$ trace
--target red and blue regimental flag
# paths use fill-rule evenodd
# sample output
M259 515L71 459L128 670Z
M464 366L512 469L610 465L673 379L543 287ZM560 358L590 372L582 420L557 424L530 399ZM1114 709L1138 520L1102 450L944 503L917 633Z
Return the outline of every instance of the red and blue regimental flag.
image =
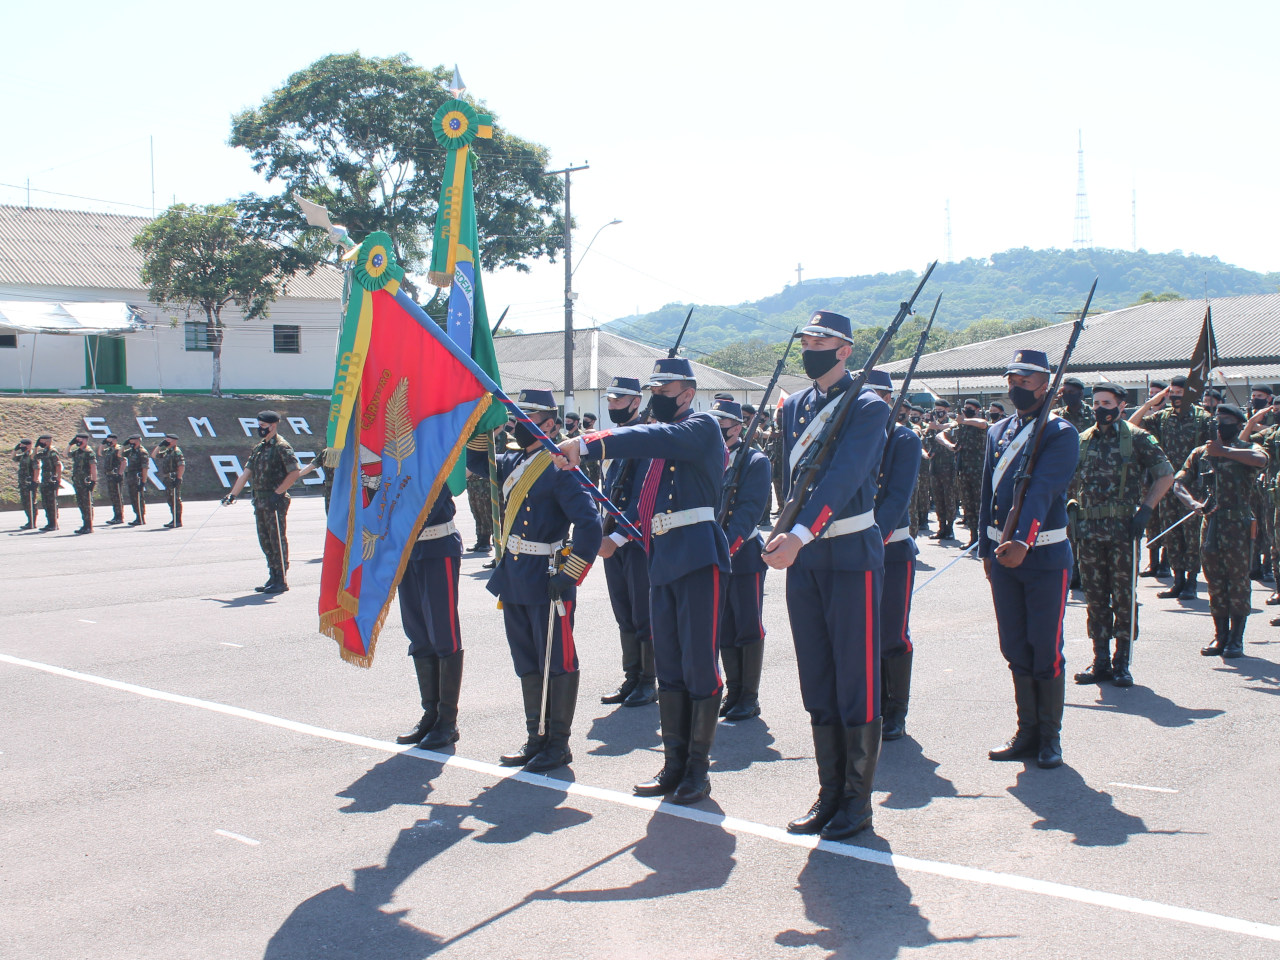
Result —
M377 638L421 526L472 435L493 402L495 385L473 360L398 287L404 272L394 263L389 237L375 232L361 245L353 272L352 298L360 297L359 324L341 373L342 389L334 392L349 400L337 444L339 449L325 539L319 606L320 631L336 640L344 660L370 667Z

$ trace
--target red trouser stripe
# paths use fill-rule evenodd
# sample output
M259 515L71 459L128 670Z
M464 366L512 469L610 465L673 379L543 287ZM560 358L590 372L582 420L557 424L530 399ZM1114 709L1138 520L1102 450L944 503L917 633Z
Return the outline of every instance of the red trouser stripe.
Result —
M866 693L867 713L866 722L870 724L875 718L874 707L875 685L873 681L875 672L874 639L873 572L869 570L865 572L865 591L864 595L865 617L865 631L864 642L866 654L865 673L867 686Z
M759 633L760 638L764 638L764 629L762 615L761 582L761 578L762 574L758 573L755 576L753 599L755 599Z
M1063 629L1065 613L1065 608L1069 591L1070 569L1064 569L1062 573L1062 590L1058 618L1058 622L1055 643L1055 654L1053 676L1057 677L1061 672L1063 660Z
M710 639L712 650L711 662L713 670L716 674L717 692L720 688L721 683L716 664L718 653L719 620L721 595L720 586L720 571L718 566L712 566L713 576L713 613L711 635Z
M903 615L902 638L908 652L912 652L913 647L908 634L911 601L914 576L914 559L907 561L907 571L905 595L903 602Z
M453 557L444 557L449 605L449 618L452 646L452 650L455 654L460 647L458 613L458 606L454 582Z
M562 637L562 662L565 672L573 672L576 653L572 631L571 620L574 603L566 601L564 602L565 612L564 616L559 617Z

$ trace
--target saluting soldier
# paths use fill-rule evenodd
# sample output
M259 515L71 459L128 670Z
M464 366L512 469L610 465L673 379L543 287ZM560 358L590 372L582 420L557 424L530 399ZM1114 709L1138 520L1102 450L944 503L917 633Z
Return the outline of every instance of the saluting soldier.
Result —
M19 530L35 530L37 521L36 495L37 483L36 474L37 464L31 439L25 437L15 445L13 458L17 468L17 489L27 521Z
M1075 472L1080 450L1078 433L1065 418L1049 417L1012 536L1002 544L1018 475L1029 455L1038 413L1048 398L1051 369L1044 351L1025 349L1016 351L1007 368L1008 393L1017 413L989 428L982 492L982 527L986 534L977 547L992 591L1001 648L1013 678L1017 719L1017 733L1003 746L988 752L991 760L1011 760L1034 755L1040 768L1053 768L1062 765L1061 728L1065 697L1063 626L1073 554L1067 538L1066 490Z
M572 474L555 468L552 457L526 423L516 419L513 430L517 450L497 453L497 475L504 501L501 537L502 553L486 588L498 597L515 672L520 679L527 733L525 745L499 759L503 766L520 766L535 772L550 770L573 762L569 743L579 688L579 663L573 635L577 587L584 579L600 548L601 524L594 501ZM554 435L557 405L550 390L522 390L516 405L547 437ZM473 472L488 471L483 438L475 438L468 447L468 463ZM539 735L544 673L548 668L546 733Z
M151 452L168 492L167 498L171 511L171 520L164 528L178 528L182 526L182 508L181 487L185 471L185 457L178 443L177 434L168 433Z
M126 438L126 445L124 453L124 463L126 490L135 518L128 526L145 525L145 486L151 459L142 445L140 434L134 434Z
M942 432L948 428L950 420L950 402L942 398L937 398L931 415L926 419L923 443L924 459L928 460L930 487L939 529L929 537L939 541L955 539L953 526L956 513L956 468L954 450L940 440Z
M280 415L271 409L258 412L257 433L261 439L252 450L245 467L222 502L226 505L233 504L246 483L250 483L259 543L268 564L269 579L255 592L274 594L287 592L286 572L289 564L286 517L290 501L289 489L301 473L301 467L290 444L278 434Z
M667 795L676 804L691 804L708 796L711 788L708 772L723 687L717 662L717 644L725 578L730 572L728 543L716 515L728 457L717 421L711 414L692 412L697 380L688 359L659 358L650 379L652 423L616 428L562 443L560 450L575 465L581 457L649 459L638 499L638 527L648 540L651 612L664 764L657 776L633 788L639 796Z
M77 535L93 533L93 514L92 493L97 481L97 465L96 456L89 445L89 434L77 434L70 443L69 454L72 461L72 483L82 520L82 526L73 533Z
M1133 679L1129 669L1132 642L1137 634L1137 625L1130 622L1133 594L1133 550L1144 534L1152 511L1173 484L1173 469L1160 446L1149 433L1122 420L1128 392L1122 387L1105 381L1093 387L1093 425L1080 433L1080 458L1073 483L1079 505L1077 514L1080 566L1087 605L1087 624L1095 658L1090 668L1074 676L1076 684L1089 684L1112 680L1118 687L1132 687ZM1152 478L1144 497L1143 476Z
M963 400L962 413L956 423L937 435L938 443L954 453L956 473L955 489L959 506L963 507L964 523L970 534L966 549L975 543L979 534L978 528L979 502L983 461L985 455L987 422L981 415L981 407L977 400L971 398Z
M37 438L36 459L39 466L39 483L42 507L45 514L46 523L41 532L58 530L58 505L57 498L63 471L63 462L53 445L52 435L45 434Z
M789 832L843 839L871 826L873 782L881 744L880 663L880 601L884 563L884 540L875 522L874 504L889 414L888 405L870 390L846 398L854 383L845 365L853 351L850 319L830 311L817 311L801 331L802 361L813 386L788 397L783 405L788 496L807 447L821 435L842 401L852 404L811 488L796 495L806 497L792 529L776 535L766 547L765 562L774 569L787 569L786 597L804 707L809 714L819 781L818 798L806 814L787 824Z
M100 445L99 452L103 459L102 472L105 477L108 496L113 510L113 517L103 525L116 525L124 523L123 502L121 487L124 481L124 470L125 458L118 445L118 436L110 432Z
M1243 636L1251 605L1251 583L1249 577L1250 535L1254 518L1248 502L1256 477L1266 468L1268 457L1261 447L1239 439L1246 415L1238 406L1224 403L1217 408L1218 436L1193 450L1175 478L1174 492L1188 509L1205 518L1200 543L1215 630L1214 641L1200 651L1203 656L1244 657Z
M880 609L881 681L883 724L881 737L885 742L905 736L913 661L913 644L909 626L916 558L919 552L910 525L911 496L917 482L921 461L920 436L907 425L900 422L889 426L881 462L875 504L876 525L884 540L884 570ZM888 404L892 395L892 382L887 372L874 369L868 377L868 385Z
M1128 419L1131 424L1143 427L1157 439L1172 465L1184 464L1192 450L1210 440L1208 415L1202 410L1188 403L1185 396L1186 376L1173 377L1168 386L1148 400ZM1163 539L1174 578L1170 588L1157 594L1160 598L1176 598L1186 595L1195 596L1196 578L1200 568L1200 522L1193 518L1172 530ZM1187 509L1178 497L1166 497L1161 502L1157 534L1187 515ZM1167 401L1167 407L1152 414L1155 405Z
M763 540L758 529L762 511L767 510L771 484L769 460L754 444L746 453L738 487L732 492L733 468L740 453L746 408L731 400L715 400L710 413L718 419L730 459L721 506L725 514L725 532L729 547L731 570L724 583L725 605L718 639L725 680L725 692L719 715L731 722L743 721L760 714L759 693L762 672L765 631L763 623L764 584L767 567L762 558Z
M657 699L656 674L649 605L650 585L647 553L644 544L630 540L614 529L612 518L605 518L606 536L601 555L611 605L619 631L624 679L618 689L600 698L602 703L635 707L652 703ZM609 461L604 477L604 492L634 526L639 524L639 496L648 467L648 459L630 460L614 458ZM638 378L614 377L607 393L608 415L614 426L633 426L640 423L641 386Z

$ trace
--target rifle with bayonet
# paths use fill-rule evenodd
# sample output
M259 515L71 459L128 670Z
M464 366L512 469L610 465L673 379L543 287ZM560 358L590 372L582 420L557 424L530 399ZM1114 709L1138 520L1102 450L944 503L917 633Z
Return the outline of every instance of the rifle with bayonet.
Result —
M1098 280L1095 278L1088 294L1084 308L1075 322L1063 354L1042 404L1018 472L1016 473L1011 505L1004 522L1000 544L1008 543L1014 538L1027 492L1041 451L1052 404L1052 398L1057 396L1071 355L1083 330Z
M910 315L912 306L937 265L935 260L927 268L909 300L902 302L893 320L885 330L850 389L836 401L838 406L798 465L796 481L792 486L791 493L771 532L771 539L792 529L818 477L823 463L831 451L833 443L840 435L848 415L865 384L869 374L881 357L906 317Z
M912 380L918 363L923 352L943 294L939 294L927 322L920 335L917 348L902 383L890 413L888 424L890 432L894 428L899 414L904 404L908 389Z
M636 468L636 460L628 459L624 463L609 491L609 499L616 504L620 504L622 509L626 508L627 493L630 489ZM675 358L689 325L694 308L691 305L674 344L668 350L667 359ZM639 415L639 420L642 424L648 420L652 402L652 390L648 399ZM607 516L604 521L603 532L606 536L613 532L617 525L612 518Z
M753 439L765 415L766 406L783 370L793 344L799 333L794 330L780 358L777 363L771 379L767 385L756 412L740 436L741 444L729 471L730 482L726 485L718 520L721 526L725 525L729 513L735 504Z

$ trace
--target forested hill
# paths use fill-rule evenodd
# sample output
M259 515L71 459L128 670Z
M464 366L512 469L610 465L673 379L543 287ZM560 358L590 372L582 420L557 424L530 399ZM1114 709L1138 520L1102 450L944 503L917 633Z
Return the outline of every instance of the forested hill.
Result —
M1280 287L1280 272L1262 274L1226 264L1214 257L1107 250L1034 250L1022 248L994 254L989 258L939 264L916 306L918 310L944 294L936 326L957 331L982 318L1016 322L1032 317L1056 323L1062 313L1079 310L1094 275L1100 277L1093 309L1111 310L1131 305L1147 294L1176 294L1188 298L1204 297L1206 280L1210 297L1273 293ZM691 351L709 354L737 341L782 339L816 309L829 309L850 316L856 326L885 326L918 280L918 273L902 271L897 273L808 280L759 301L731 306L697 305L685 340ZM649 314L622 318L603 326L621 335L664 346L673 340L690 305L675 303Z

